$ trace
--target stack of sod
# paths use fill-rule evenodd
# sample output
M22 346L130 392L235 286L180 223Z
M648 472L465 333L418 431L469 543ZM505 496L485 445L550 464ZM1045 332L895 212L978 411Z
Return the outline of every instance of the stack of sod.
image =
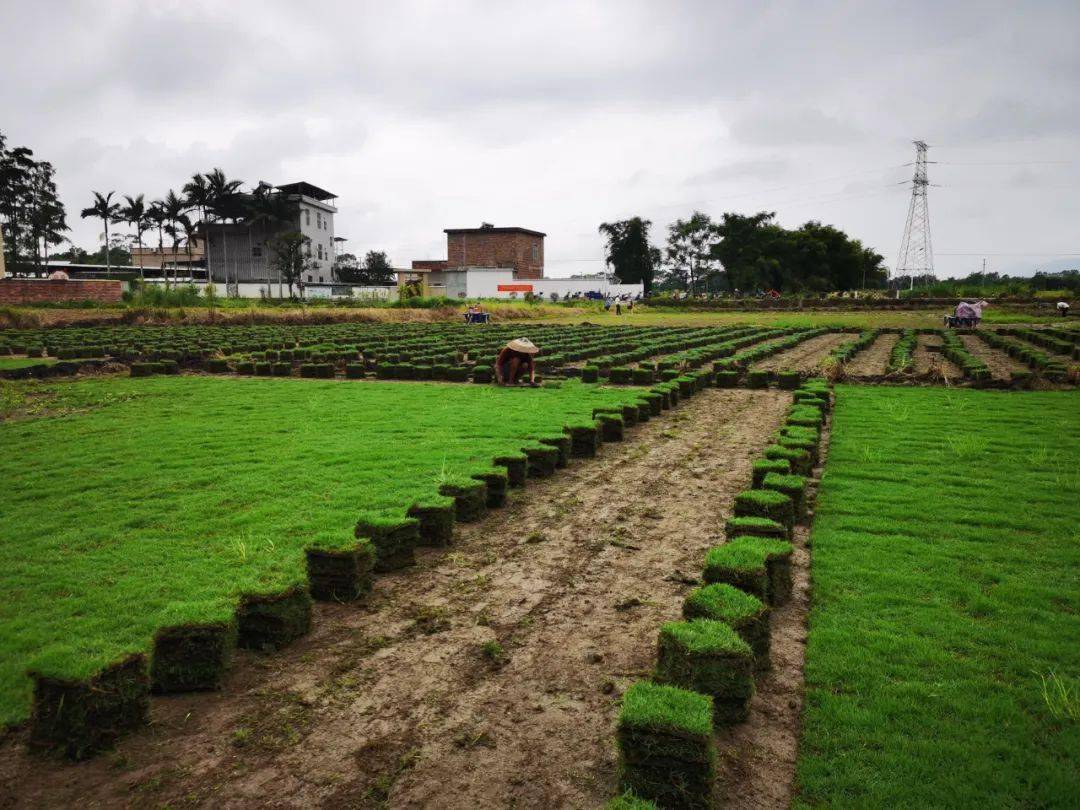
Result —
M777 521L786 527L790 535L793 529L795 520L795 506L791 498L785 494L772 489L751 489L737 494L735 498L734 513L735 517L761 517ZM766 475L765 481L770 477Z
M54 674L61 667L70 672L66 663L42 656L30 667L29 674L34 682L33 707L30 723L29 744L32 749L43 751L58 751L73 759L84 759L108 747L125 732L149 722L150 679L145 656L140 654L127 657L97 672L85 674L85 678L60 677Z
M787 475L770 471L763 479L762 488L766 490L773 490L790 497L796 518L804 517L806 510L806 496L807 478L799 475ZM763 517L771 517L768 515L759 515Z
M652 385L655 379L655 374L653 370L648 368L640 367L633 369L632 375L632 381L634 385L638 385L645 386Z
M247 594L242 597L237 611L238 633L237 646L251 649L272 651L283 647L310 631L312 615L312 600L306 589L296 586L280 592L265 594Z
M766 475L770 473L786 474L790 473L790 464L788 460L784 459L775 459L765 458L756 460L752 464L752 488L757 489L761 488Z
M453 527L456 517L456 495L452 496L441 494L427 497L414 503L407 511L408 516L418 520L419 545L430 546L446 546L451 544L453 535ZM462 498L470 498L471 502L467 507L467 517L479 516L485 507L486 493L481 482L470 480L468 486L469 494L462 494Z
M508 453L493 458L494 466L506 468L509 487L524 487L528 473L528 458L525 453Z
M376 553L375 572L385 572L413 565L415 561L414 549L419 543L419 521L414 518L404 518L392 517L376 513L363 513L357 523L354 534L355 538L368 538L374 546Z
M555 448L557 452L556 459L556 467L561 469L569 465L572 449L572 440L569 434L564 433L562 434L549 434L536 436L535 440L541 444Z
M792 588L791 559L793 548L790 542L773 538L748 535L743 535L730 540L723 545L714 547L707 553L703 577L706 583L728 583L757 597L767 604L775 606L787 602Z
M782 540L787 539L787 528L780 523L766 518L748 516L746 517L734 517L728 520L725 525L725 534L729 540L742 536L749 535L761 537L770 537Z
M150 669L152 687L155 691L164 693L215 689L219 687L230 662L237 641L238 631L235 614L217 612L210 614L188 607L176 613L175 620L165 617L164 624L155 634Z
M558 465L560 452L558 448L538 442L535 444L527 445L521 449L527 459L527 473L528 477L544 478L553 475Z
M369 591L372 585L372 574L375 564L376 552L372 543L368 539L350 540L347 536L343 543L336 534L322 534L314 538L305 550L310 595L315 599L327 601L352 601L358 599Z
M456 521L461 522L468 522L479 518L483 511L478 504L478 495L473 483L479 482L485 485L484 504L489 508L499 508L505 504L509 482L508 475L505 469L492 466L490 469L474 472L469 479L453 480L446 482L440 486L440 494L455 498Z
M606 442L613 442L622 441L624 436L624 421L622 416L617 414L602 412L596 415L596 419L599 424L601 433L602 440Z
M771 382L772 372L765 370L751 370L747 375L747 385L751 388L758 389L767 388Z
M732 388L737 387L739 380L739 372L733 370L719 369L715 371L715 379L717 387L726 388Z
M663 625L660 631L656 680L712 696L714 724L718 726L744 721L749 713L749 705L754 693L754 674L755 656L750 647L728 623L708 619L696 619L686 622L673 622Z
M759 599L727 583L714 583L696 589L686 596L683 606L683 615L686 620L705 619L723 622L731 626L753 651L757 669L769 669L770 633L769 621L770 609Z
M661 807L708 808L713 807L712 794L715 780L716 752L712 734L713 701L708 696L670 686L641 681L631 686L624 695L617 728L620 770L620 789L657 802Z
M804 449L788 447L777 444L766 446L763 455L768 459L783 459L789 462L792 474L809 475L812 470L813 464L812 456Z
M795 371L781 371L777 373L778 388L785 390L794 390L798 388L801 382L801 378L799 372Z

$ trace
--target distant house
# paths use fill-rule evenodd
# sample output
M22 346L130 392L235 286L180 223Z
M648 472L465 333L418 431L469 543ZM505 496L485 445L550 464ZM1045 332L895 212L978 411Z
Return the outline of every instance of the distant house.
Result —
M275 191L297 204L296 220L270 229L266 226L217 222L204 223L203 228L207 242L206 258L212 280L216 283L275 283L278 277L272 266L272 244L275 238L287 232L299 232L308 237L307 250L313 267L303 280L308 283L331 283L335 252L334 220L336 195L304 181L276 186Z

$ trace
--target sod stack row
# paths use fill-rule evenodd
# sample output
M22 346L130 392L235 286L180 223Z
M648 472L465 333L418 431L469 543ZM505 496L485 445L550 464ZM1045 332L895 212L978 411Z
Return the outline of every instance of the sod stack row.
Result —
M704 585L687 594L682 608L683 621L666 623L659 631L657 662L652 680L635 682L625 693L618 722L620 796L610 807L712 808L717 790L715 729L746 720L755 690L755 674L770 667L770 611L789 600L792 590L791 560L795 525L808 521L808 478L819 460L821 432L831 406L831 393L825 380L811 380L793 393L793 404L774 441L753 464L751 488L735 496L733 517L725 524L726 542L707 551L703 575Z

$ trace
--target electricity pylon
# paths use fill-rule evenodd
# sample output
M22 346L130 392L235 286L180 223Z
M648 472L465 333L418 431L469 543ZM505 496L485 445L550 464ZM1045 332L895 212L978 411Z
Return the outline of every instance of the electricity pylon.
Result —
M927 155L928 145L923 141L915 141L916 155L912 194L896 269L897 275L909 274L910 280L910 288L914 287L914 278L918 275L932 275L934 271L927 196L928 181L927 174Z

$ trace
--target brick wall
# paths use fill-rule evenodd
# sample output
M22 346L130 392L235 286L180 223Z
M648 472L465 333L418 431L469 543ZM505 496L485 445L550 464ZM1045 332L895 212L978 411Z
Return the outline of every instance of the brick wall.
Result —
M412 260L411 265L412 269L439 271L444 270L448 267L448 262L445 260Z
M95 301L105 303L113 303L121 301L125 282L114 280L40 280L6 278L0 281L0 305L10 305L26 303L75 301Z
M543 277L544 258L543 253L544 242L543 237L522 233L508 233L502 232L484 233L475 231L467 233L451 233L447 235L448 265L452 267L463 266L513 268L518 279L538 279Z

